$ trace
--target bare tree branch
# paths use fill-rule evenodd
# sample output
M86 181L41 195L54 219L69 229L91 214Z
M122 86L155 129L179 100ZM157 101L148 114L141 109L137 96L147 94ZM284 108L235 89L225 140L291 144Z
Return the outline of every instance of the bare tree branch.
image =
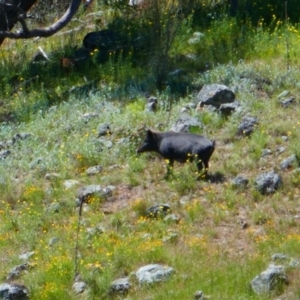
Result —
M12 32L8 30L0 30L0 45L2 44L1 38L22 39L27 39L35 37L48 37L53 35L67 25L78 10L82 0L72 0L71 4L63 16L57 21L51 25L45 28L29 29L26 24L24 18L18 16L18 18L15 23L18 21L22 24L22 31L18 32Z

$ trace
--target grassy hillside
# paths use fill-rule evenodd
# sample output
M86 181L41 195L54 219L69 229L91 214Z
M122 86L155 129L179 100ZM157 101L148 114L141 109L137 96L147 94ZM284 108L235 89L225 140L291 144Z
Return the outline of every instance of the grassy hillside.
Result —
M262 26L249 30L244 46L240 40L239 53L232 51L229 33L240 32L233 20L224 20L222 24L218 21L205 33L204 43L188 44L186 40L194 35L192 29L183 24L170 52L173 57L189 54L197 55L194 64L179 61L177 66L186 70L183 80L192 84L186 94L173 93L169 86L157 91L151 76L147 72L148 62L135 64L129 59L120 59L100 65L93 61L81 69L64 70L60 68L59 59L68 55L74 45L80 43L88 28L65 38L58 36L46 40L8 42L0 51L1 60L0 75L2 79L0 139L2 150L11 152L0 161L1 220L0 239L1 277L4 281L11 269L24 262L18 256L33 251L27 271L12 280L28 287L31 299L192 299L197 289L214 299L298 299L300 295L299 283L300 269L288 265L291 259L299 260L300 237L299 232L300 174L297 163L287 170L280 169L281 161L293 154L299 159L299 96L300 80L298 63L299 39L298 26L280 26L272 33ZM164 179L166 168L164 160L154 154L136 155L136 150L144 136L146 127L164 131L169 129L179 117L181 109L187 104L194 101L195 94L203 85L213 83L224 84L234 90L243 110L227 118L209 110L192 110L188 113L203 123L205 128L196 131L216 141L217 147L211 159L210 174L222 174L224 181L219 183L197 180L193 164L175 165L173 178ZM110 295L109 291L112 280L129 275L140 267L150 263L160 263L174 268L175 272L167 281L150 286L140 286L132 276L132 286L128 295ZM289 258L281 263L285 265L289 284L279 291L266 295L256 295L249 286L252 279L268 267L273 253L284 253ZM272 169L282 176L283 186L273 194L261 196L254 184L256 176ZM81 221L75 199L79 188L93 184L114 188L110 197L91 197L84 206ZM259 123L250 137L240 138L236 134L240 120L247 114L257 117ZM163 215L156 218L147 217L146 208L167 203L175 220L166 220ZM144 111L145 91L154 94L159 100L158 112L152 113ZM72 289L75 267L89 288L82 294L77 296ZM52 57L48 64L35 64L29 63L39 45ZM248 188L236 189L230 181L238 175L242 175L250 180ZM296 100L285 109L277 96L286 89ZM110 134L99 137L99 127L106 122L111 128ZM88 168L97 165L102 167L100 172L92 176L85 173ZM228 43L219 54L210 49L220 49L218 42L220 35ZM87 92L77 88L95 81L95 86ZM272 154L262 157L263 149L270 149ZM206 61L211 63L207 70L201 69ZM77 182L71 186L65 186L70 179ZM218 57L224 64L215 64Z

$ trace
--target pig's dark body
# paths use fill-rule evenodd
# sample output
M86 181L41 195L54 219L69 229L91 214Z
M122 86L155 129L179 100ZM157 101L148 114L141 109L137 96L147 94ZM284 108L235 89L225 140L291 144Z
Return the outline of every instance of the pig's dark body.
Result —
M187 133L169 132L160 132L148 130L146 138L141 146L137 151L139 153L143 152L152 151L159 153L164 158L168 160L169 167L172 167L175 161L182 163L189 161L196 160L197 166L200 172L203 168L203 164L205 168L205 172L208 169L209 165L208 163L211 156L214 151L215 146L215 142L210 140L203 136L194 134Z

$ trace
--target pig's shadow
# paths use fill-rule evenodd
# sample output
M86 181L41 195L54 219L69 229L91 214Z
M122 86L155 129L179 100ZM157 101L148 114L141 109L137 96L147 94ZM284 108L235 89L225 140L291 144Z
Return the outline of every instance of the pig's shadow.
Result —
M224 175L220 172L214 172L216 173L211 173L207 176L206 180L212 182L210 183L215 183L217 184L225 182L225 178L226 179Z

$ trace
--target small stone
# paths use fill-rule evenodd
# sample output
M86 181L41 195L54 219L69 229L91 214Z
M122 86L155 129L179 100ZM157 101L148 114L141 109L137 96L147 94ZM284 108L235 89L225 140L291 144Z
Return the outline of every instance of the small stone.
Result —
M57 237L53 237L49 240L48 244L50 247L57 243L59 240L59 238Z
M36 253L33 251L30 252L27 252L20 255L19 254L19 259L26 261L27 260Z
M71 180L68 180L64 181L63 186L64 184L65 189L69 189L76 185L78 185L80 182L79 181L70 179Z
M86 175L91 176L91 175L95 175L99 173L103 170L103 167L99 165L90 167L85 171Z
M115 292L119 293L124 294L128 292L131 286L128 277L124 277L126 278L122 278L114 280L111 285L111 292Z
M166 280L174 271L174 269L170 267L163 266L158 264L152 264L141 267L135 274L140 284L150 284L161 281Z
M286 255L282 253L276 253L271 256L273 257L271 257L273 261L280 260L284 260L288 258L287 255Z
M264 157L268 155L271 155L272 154L272 150L270 149L263 149L262 152L262 157Z

